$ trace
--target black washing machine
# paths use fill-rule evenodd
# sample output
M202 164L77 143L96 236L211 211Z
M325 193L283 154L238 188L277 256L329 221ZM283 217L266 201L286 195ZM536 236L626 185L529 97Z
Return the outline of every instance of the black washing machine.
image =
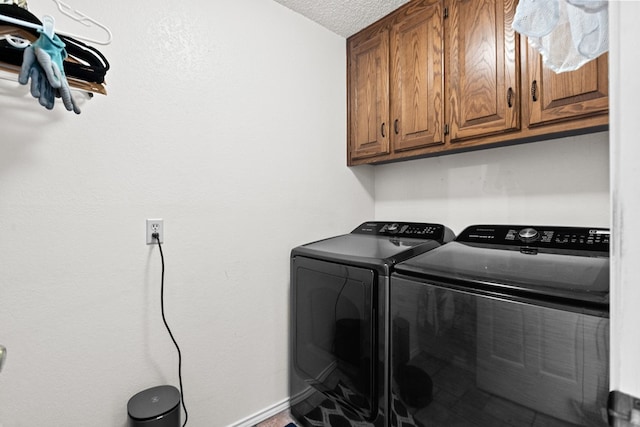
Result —
M292 415L304 426L384 426L388 424L389 326L388 298L390 277L396 263L438 247L454 238L453 231L439 224L393 222L366 222L347 234L307 244L293 249L291 253L290 392Z
M478 225L466 228L453 242L398 264L391 278L390 297L391 335L391 395L407 409L407 417L392 419L391 426L607 426L607 400L609 385L609 230L596 228L501 225Z

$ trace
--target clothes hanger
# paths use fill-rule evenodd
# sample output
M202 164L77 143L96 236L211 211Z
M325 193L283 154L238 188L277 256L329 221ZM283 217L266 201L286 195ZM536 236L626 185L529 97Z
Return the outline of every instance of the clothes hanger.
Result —
M43 25L42 23L43 33L52 39L54 35L54 31L55 21L53 17L49 15L44 15L42 19Z
M27 47L30 43L35 41L37 37L25 30L11 26L0 25L0 39L6 39L12 45L20 49ZM104 84L84 80L68 75L66 77L70 87L90 96L94 93L106 95L106 89ZM0 80L16 81L16 77L20 70L20 66L6 63L0 61L0 72L8 72L8 74L4 73L0 73ZM53 31L53 27L54 23L53 19L43 19L43 31ZM70 57L69 60L73 61L74 59Z
M106 32L107 36L106 40L98 40L79 35L76 35L60 31L56 31L57 34L82 40L86 42L104 45L110 44L112 40L112 34L109 28L92 18L77 10L73 9L67 4L60 0L53 0L56 4L61 13L82 24L89 27L94 25L100 28ZM45 15L42 20L44 25L40 25L0 14L0 20L9 23L39 30L51 30L50 38L53 34L54 20L50 15Z
M0 25L0 40L4 39L8 41L8 43L15 47L19 49L23 49L27 47L30 43L37 39L32 35L26 31L15 27L9 26Z
M11 31L11 33L5 34L3 36L11 45L17 48L26 48L30 44L30 40L20 37L11 34L15 31ZM49 38L53 38L54 34L54 30L55 22L54 18L48 15L44 15L42 21L43 23L41 27L44 34L46 34ZM31 25L28 27L34 28L39 26L35 24ZM21 21L14 18L9 18L13 21Z
M104 83L104 74L109 67L107 60L100 52L90 46L82 44L79 40L106 45L111 43L112 33L107 27L77 10L72 9L69 5L60 0L53 0L56 4L61 13L86 26L97 26L104 30L107 35L106 40L96 40L85 37L58 31L54 32L55 20L51 15L44 15L40 21L32 14L26 13L33 16L34 20L24 18L20 15L8 16L0 13L0 40L6 40L8 44L18 49L24 49L31 43L38 39L37 31L40 31L52 38L55 32L59 35L67 45L67 49L71 48L70 55L65 61L65 65L72 65L74 72L67 69L67 80L71 88L78 90L91 97L93 92L106 95ZM0 62L0 71L10 72L0 76L1 80L15 80L15 76L20 70L19 64L13 63ZM23 27L23 29L17 28L13 25ZM30 33L30 29L35 31ZM89 74L89 78L84 77ZM7 25L3 25L6 21Z
M92 24L100 28L105 31L107 35L107 39L103 41L101 40L97 40L75 35L60 33L60 34L79 39L88 42L103 45L109 45L112 40L112 32L108 27L92 18L77 10L78 9L73 9L67 4L60 0L53 0L56 4L60 12L74 20L88 27L92 27Z
M78 40L65 36L59 36L66 45L67 57L64 61L65 70L69 83L74 80L87 82L89 90L105 94L104 85L105 74L110 69L108 61L100 51L93 47ZM22 50L39 38L38 31L31 28L20 27L0 22L0 68L11 69L19 73L22 62ZM83 82L77 85L85 86ZM39 23L40 19L34 22Z
M76 93L81 95L88 99L91 99L95 93L103 95L107 95L106 87L102 84L92 82L88 82L70 77L67 77L67 79L70 89ZM11 82L17 82L17 75L19 72L19 68L0 62L0 80Z

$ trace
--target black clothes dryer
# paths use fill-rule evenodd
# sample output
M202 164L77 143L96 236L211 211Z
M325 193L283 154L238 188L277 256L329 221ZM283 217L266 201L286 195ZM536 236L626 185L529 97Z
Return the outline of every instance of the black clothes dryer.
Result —
M605 229L568 227L535 227L512 225L479 225L466 228L453 242L398 264L391 278L390 301L391 329L391 393L409 411L404 420L392 419L391 426L529 426L590 427L607 425L609 331L609 231Z
M291 293L290 380L291 414L304 426L387 426L389 398L388 391L388 345L389 327L388 300L390 275L396 263L438 247L454 238L452 231L441 224L390 222L366 222L347 234L307 244L293 249L291 253Z

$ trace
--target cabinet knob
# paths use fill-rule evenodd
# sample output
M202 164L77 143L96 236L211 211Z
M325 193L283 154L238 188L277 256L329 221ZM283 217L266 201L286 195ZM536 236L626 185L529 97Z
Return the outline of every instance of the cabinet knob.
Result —
M537 91L537 80L534 80L532 83L531 90L531 94L533 102L535 102L538 100Z
M513 89L510 87L509 86L507 93L507 103L509 108L512 108L513 104L512 102L513 94Z
M525 228L519 231L518 235L521 241L525 243L529 243L537 240L540 236L538 231L533 228L528 227L530 228Z
M398 119L395 119L394 124L394 131L397 136L399 134L398 121L399 123Z
M383 138L386 137L385 132L385 125L384 121L381 125L381 130L380 128L381 134L381 135Z

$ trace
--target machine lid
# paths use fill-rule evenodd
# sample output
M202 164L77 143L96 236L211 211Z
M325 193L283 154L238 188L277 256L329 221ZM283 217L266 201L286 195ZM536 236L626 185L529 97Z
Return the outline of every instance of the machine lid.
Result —
M465 287L491 289L501 293L517 293L539 298L557 298L575 303L608 304L609 292L609 258L608 254L609 234L603 229L592 229L561 227L473 226L463 231L456 240L433 251L415 257L396 266L396 271L407 275L418 276L435 280L453 281L457 284ZM539 237L535 240L531 240L536 231Z
M439 246L443 242L452 240L454 236L451 230L439 224L392 222L394 223L374 222L368 222L362 224L349 234L342 235L307 244L293 249L292 256L297 255L363 266L388 266Z
M144 420L153 419L166 414L178 406L180 402L180 393L178 389L169 385L163 385L144 390L131 397L127 406L129 417L139 420Z

